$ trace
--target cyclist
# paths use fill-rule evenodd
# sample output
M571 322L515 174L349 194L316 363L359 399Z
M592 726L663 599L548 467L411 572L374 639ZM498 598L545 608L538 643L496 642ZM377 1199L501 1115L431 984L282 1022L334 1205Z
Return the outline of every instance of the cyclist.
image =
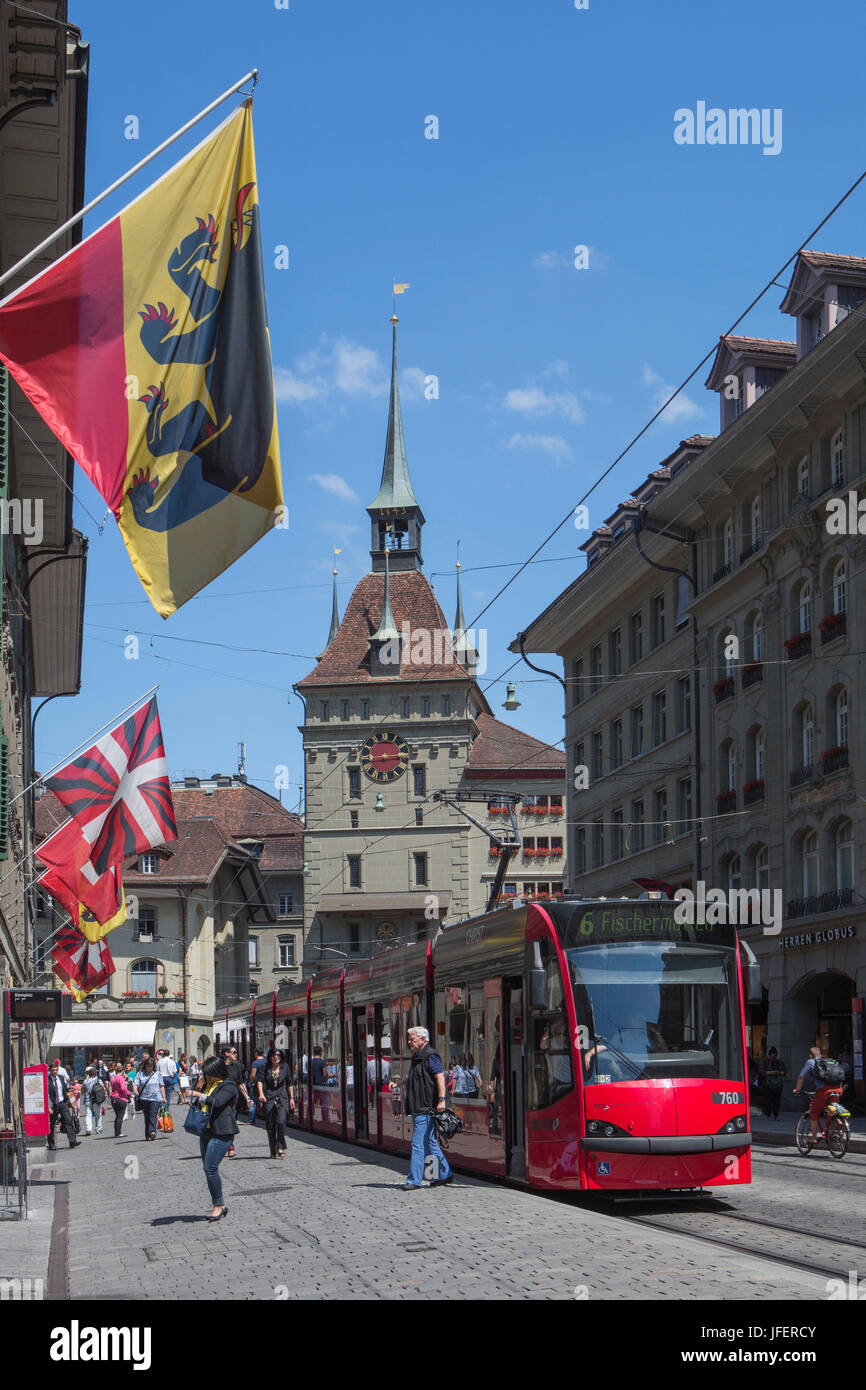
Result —
M810 1121L810 1142L815 1145L818 1141L817 1129L823 1111L830 1102L841 1100L843 1086L823 1084L817 1068L817 1063L822 1057L821 1047L814 1046L810 1050L809 1056L798 1077L794 1090L794 1095L799 1095L803 1088L804 1082L808 1082L809 1090L814 1085L816 1089L810 1103L809 1111Z

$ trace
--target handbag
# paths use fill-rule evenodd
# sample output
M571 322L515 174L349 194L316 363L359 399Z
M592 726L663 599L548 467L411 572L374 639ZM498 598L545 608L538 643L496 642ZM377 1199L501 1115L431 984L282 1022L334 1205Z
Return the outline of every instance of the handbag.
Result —
M184 1130L200 1137L206 1134L209 1123L209 1116L202 1112L199 1105L190 1103L184 1122Z
M461 1118L452 1110L447 1108L442 1112L434 1111L434 1125L437 1139L442 1149L447 1149L451 1140L462 1131L463 1125Z

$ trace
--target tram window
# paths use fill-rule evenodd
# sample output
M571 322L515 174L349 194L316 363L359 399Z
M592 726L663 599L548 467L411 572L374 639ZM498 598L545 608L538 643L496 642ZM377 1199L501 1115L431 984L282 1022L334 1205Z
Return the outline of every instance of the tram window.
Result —
M529 1007L531 1055L529 1109L539 1110L553 1104L572 1089L574 1083L570 1041L562 979L553 944L549 939L527 943L527 966L530 978Z
M478 989L471 991L465 987L446 986L444 990L444 1010L440 1005L439 1016L445 1016L446 1026L441 1050L446 1071L446 1084L452 1095L462 1103L474 1101L484 1104L484 1082L483 993Z
M502 1136L502 1082L503 1076L500 1022L500 1000L496 997L486 1000L486 1038L488 1051L489 1079L486 1087L488 1104L488 1131L491 1136Z
M347 1092L347 1112L350 1117L353 1113L354 1083L353 1030L351 1016L347 1016L344 1021L345 1037L344 1041L345 1047L345 1077Z
M337 1087L339 1077L339 1040L338 1021L335 1015L316 1013L312 1018L311 1055L312 1084L314 1089L326 1087Z

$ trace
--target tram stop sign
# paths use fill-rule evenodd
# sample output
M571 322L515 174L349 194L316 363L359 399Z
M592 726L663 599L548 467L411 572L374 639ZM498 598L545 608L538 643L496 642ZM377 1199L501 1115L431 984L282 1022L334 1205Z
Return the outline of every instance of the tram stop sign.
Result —
M6 991L7 1013L10 1022L25 1023L38 1023L57 1022L71 1018L72 997L58 990L11 989Z

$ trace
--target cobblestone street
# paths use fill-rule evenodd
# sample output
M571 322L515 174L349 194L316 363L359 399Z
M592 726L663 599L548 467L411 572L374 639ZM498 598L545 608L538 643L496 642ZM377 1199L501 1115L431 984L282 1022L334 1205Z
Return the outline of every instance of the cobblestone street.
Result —
M584 1199L552 1198L459 1176L451 1187L406 1194L400 1190L405 1162L311 1135L292 1133L285 1161L270 1161L264 1130L241 1127L237 1159L221 1164L229 1216L217 1226L208 1226L209 1203L196 1141L182 1130L182 1110L175 1106L176 1132L146 1145L138 1117L124 1139L88 1138L73 1152L63 1144L34 1175L33 1219L14 1233L26 1239L32 1256L22 1273L46 1276L48 1298L135 1300L220 1296L240 1299L319 1298L574 1299L826 1299L825 1279L769 1259L702 1243L696 1236L718 1230L730 1240L725 1217L694 1211L668 1218L678 1229L652 1229L624 1220L618 1209L591 1206ZM838 1235L848 1234L852 1200L859 1201L866 1160L856 1155L844 1166L818 1156L798 1169L796 1155L768 1149L758 1160L755 1185L737 1191L727 1208L774 1221L782 1193L789 1224L822 1203L835 1210ZM62 1229L64 1205L68 1200L68 1245ZM50 1270L39 1266L48 1257L48 1231L52 1231ZM681 1233L681 1215L695 1235ZM827 1176L836 1184L828 1199ZM781 1248L774 1236L766 1249Z

